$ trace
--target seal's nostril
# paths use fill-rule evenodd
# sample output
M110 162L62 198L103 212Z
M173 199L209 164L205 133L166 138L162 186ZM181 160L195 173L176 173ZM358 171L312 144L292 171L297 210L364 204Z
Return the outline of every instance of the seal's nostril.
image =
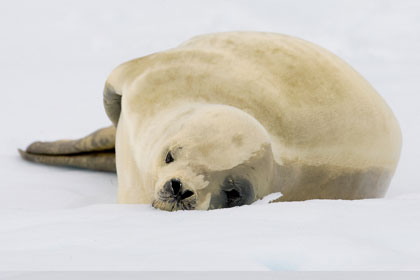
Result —
M169 193L174 198L178 201L181 200L185 199L194 195L194 191L188 190L183 191L183 186L182 182L178 179L173 178L165 183L164 188L165 191Z
M174 195L178 195L181 189L181 187L182 185L180 180L176 179L171 179L171 185L173 192Z
M191 192L193 191L187 190L183 193L182 192L181 199L182 200L191 196L195 193Z

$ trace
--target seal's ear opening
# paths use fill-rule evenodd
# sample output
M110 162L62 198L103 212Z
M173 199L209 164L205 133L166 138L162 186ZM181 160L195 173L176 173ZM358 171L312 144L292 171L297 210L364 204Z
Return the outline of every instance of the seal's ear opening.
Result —
M109 118L113 123L116 128L117 126L121 111L121 98L122 96L116 92L112 86L108 83L106 83L105 86L103 96L103 100L106 113Z

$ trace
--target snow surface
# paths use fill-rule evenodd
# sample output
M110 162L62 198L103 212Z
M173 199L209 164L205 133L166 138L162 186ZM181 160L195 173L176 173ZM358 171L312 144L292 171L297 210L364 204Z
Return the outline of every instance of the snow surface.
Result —
M2 92L0 154L0 269L19 270L344 270L397 270L420 269L420 196L418 162L420 155L419 79L420 75L420 1L414 1L184 1L1 1L0 6L0 76ZM112 174L41 166L22 161L18 156L16 149L23 148L33 140L50 140L82 136L109 123L103 110L101 97L104 82L113 67L126 60L172 47L197 34L231 30L253 30L286 33L314 42L336 53L366 77L390 105L401 124L404 143L400 162L386 199L354 201L319 200L271 204L262 203L230 209L207 211L163 212L146 205L116 205L117 177Z

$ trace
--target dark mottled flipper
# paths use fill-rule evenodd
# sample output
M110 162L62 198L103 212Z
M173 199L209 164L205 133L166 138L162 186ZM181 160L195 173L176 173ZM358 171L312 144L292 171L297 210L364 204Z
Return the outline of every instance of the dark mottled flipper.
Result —
M62 140L51 142L33 142L25 151L19 150L19 152L23 158L29 161L51 165L68 166L95 170L116 172L115 155L115 137L116 131L113 126L98 130L88 136L75 140Z

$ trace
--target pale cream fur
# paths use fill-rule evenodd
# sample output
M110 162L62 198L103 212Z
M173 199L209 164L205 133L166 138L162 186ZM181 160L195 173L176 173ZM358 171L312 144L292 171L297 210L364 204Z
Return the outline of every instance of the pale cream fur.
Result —
M151 203L163 182L175 174L195 190L201 190L201 198L197 209L207 209L214 184L206 180L195 167L202 166L211 171L230 169L245 162L265 145L270 146L264 157L267 172L252 179L257 186L257 198L276 190L276 174L268 159L272 152L275 164L281 166L287 162L313 166L331 166L360 169L381 168L393 173L398 162L401 148L401 135L399 125L389 107L364 78L339 58L326 50L304 40L279 34L248 32L230 32L198 36L175 48L130 61L119 66L112 72L107 81L122 97L122 111L117 129L116 148L119 195L119 203ZM163 161L169 145L176 145L177 141L195 149L189 149L188 160L169 166L163 166ZM237 132L243 136L243 146L236 149L231 140ZM197 156L204 138L206 145L214 145L205 156ZM217 128L219 122L221 131L216 132L205 129L209 127ZM216 117L220 110L221 118Z

